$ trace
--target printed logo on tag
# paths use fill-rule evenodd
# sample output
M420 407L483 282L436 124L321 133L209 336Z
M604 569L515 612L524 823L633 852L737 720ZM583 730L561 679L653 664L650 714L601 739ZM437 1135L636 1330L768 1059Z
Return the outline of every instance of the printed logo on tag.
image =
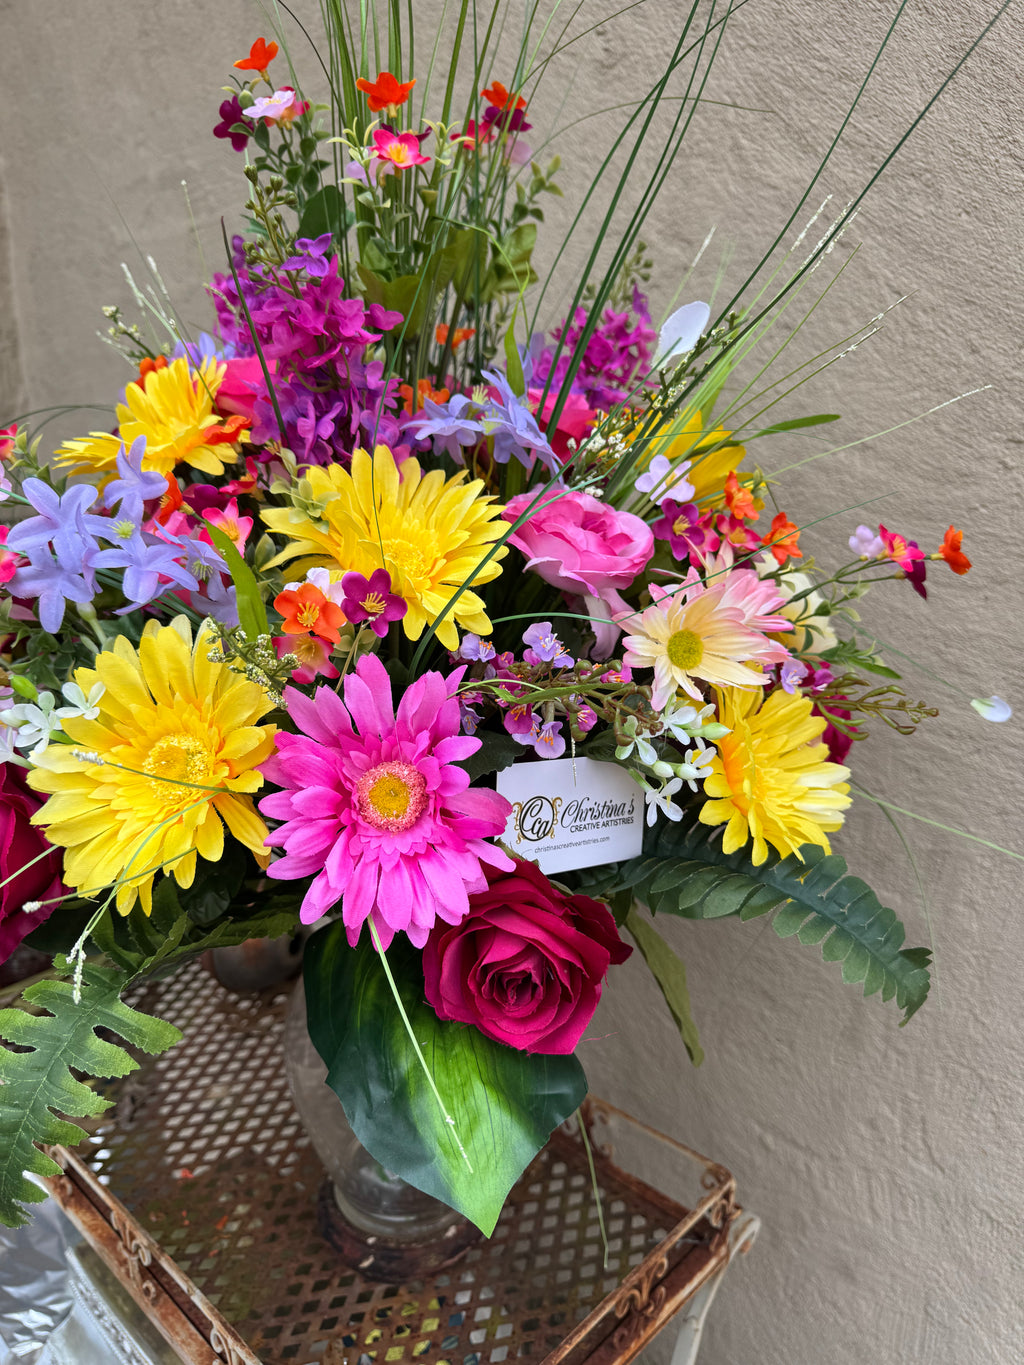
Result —
M515 764L497 773L497 789L513 806L503 840L512 853L537 863L544 873L553 873L635 857L642 852L644 803L639 787L620 766L584 758L567 758Z

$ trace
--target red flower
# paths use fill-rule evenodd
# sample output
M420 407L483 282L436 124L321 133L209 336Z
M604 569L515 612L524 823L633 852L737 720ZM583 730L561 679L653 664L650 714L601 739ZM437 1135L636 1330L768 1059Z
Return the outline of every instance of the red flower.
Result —
M466 341L473 337L477 333L475 328L457 328L454 333L451 350L455 351ZM443 346L447 343L450 329L448 323L439 323L435 329L435 338L438 345Z
M770 532L763 537L761 543L769 547L776 561L780 566L784 564L787 558L803 558L802 551L798 548L799 528L787 518L786 513L778 512L773 519Z
M396 109L406 102L415 83L415 79L405 83L399 82L393 74L385 71L379 73L375 83L363 78L356 79L356 88L366 94L370 110L375 113L388 108Z
M609 965L624 962L632 950L619 939L614 919L605 905L582 895L566 896L532 863L518 859L511 873L489 871L487 890L469 896L469 913L455 927L437 922L423 950L425 996L440 1018L471 1024L496 1041L530 1053L567 1054L573 1052L595 1011Z
M953 572L959 575L965 575L971 567L971 561L961 550L963 533L950 525L947 532L935 558L942 558L948 563Z
M510 93L503 84L495 80L490 87L480 91L481 96L485 99L494 107L500 110L525 110L527 101L521 96L515 96Z
M927 591L924 585L926 573L925 557L916 542L910 541L898 533L890 532L880 523L879 535L883 543L887 557L899 566L915 591L923 598L927 598Z
M166 355L160 354L155 357L144 357L140 363L137 382L144 390L149 376L165 368L168 364L168 359Z
M167 492L161 496L158 510L156 514L156 521L161 525L165 526L170 518L184 503L182 489L173 475L168 473L165 477L167 481Z
M417 391L414 397L412 386L408 384L400 384L398 392L403 401L403 407L405 412L410 415L422 408L426 398L437 404L445 402L449 399L450 395L448 388L433 389L432 382L429 378L419 379L417 386Z
M249 56L234 63L234 67L241 70L251 70L264 75L270 63L276 56L279 50L277 43L272 41L268 44L263 38L259 36L251 46Z
M0 963L5 962L26 935L47 919L56 907L51 902L67 893L60 879L61 857L59 849L53 849L52 856L39 858L50 845L42 831L31 826L30 819L43 803L27 786L23 771L11 763L0 764L0 881L7 881L0 889ZM42 902L37 910L25 911L24 904Z

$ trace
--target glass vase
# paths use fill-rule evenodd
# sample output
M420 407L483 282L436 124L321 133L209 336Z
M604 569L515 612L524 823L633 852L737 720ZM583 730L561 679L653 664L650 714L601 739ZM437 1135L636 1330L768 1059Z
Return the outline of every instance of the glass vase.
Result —
M482 1235L465 1217L382 1166L357 1140L339 1099L326 1083L327 1069L310 1038L307 1026L305 993L301 978L291 993L286 1016L284 1045L287 1075L295 1105L310 1141L328 1174L318 1194L317 1216L321 1232L344 1260L367 1278L395 1282L433 1272L453 1263Z

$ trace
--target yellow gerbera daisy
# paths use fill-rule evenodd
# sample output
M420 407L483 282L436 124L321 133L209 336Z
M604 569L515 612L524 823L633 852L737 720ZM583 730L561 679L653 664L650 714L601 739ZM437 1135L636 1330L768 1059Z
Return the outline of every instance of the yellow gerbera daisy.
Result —
M745 446L732 443L713 448L728 440L730 433L720 426L706 431L699 412L689 412L677 417L651 437L647 450L637 469L646 468L654 457L663 456L674 466L684 461L691 462L685 476L695 490L690 500L700 504L702 508L724 508L724 484L730 472L739 468L746 456Z
M223 825L264 864L270 856L263 842L268 832L249 795L264 785L256 766L271 756L276 726L255 724L271 705L262 689L222 664L208 661L213 636L202 632L193 645L191 628L183 616L168 626L147 622L138 651L122 636L96 657L95 669L76 669L75 680L87 695L97 681L105 686L96 719L67 718L63 728L76 745L52 744L34 759L29 785L50 796L31 820L46 827L48 840L65 849L63 881L90 896L114 884L118 911L126 914L140 896L145 913L150 913L153 879L158 869L172 874L182 888L193 884L197 854L216 862L224 850Z
M350 473L337 465L304 468L302 490L305 508L267 510L262 514L267 524L292 542L271 564L304 556L294 568L301 575L318 566L337 574L355 570L366 577L382 567L391 575L393 590L408 603L402 626L410 639L418 639L426 625L433 624L454 593L479 568L473 586L485 584L498 576L507 549L503 545L482 568L480 564L507 528L500 518L503 508L488 496L481 496L482 480L466 481L465 470L447 480L439 469L423 475L416 459L408 458L398 467L389 448L377 445L373 457L360 448L353 452ZM489 634L492 628L481 598L470 587L437 626L437 638L447 649L458 649L458 626L478 634Z
M88 437L66 441L55 454L56 463L71 467L70 473L113 473L121 444L129 445L140 435L147 439L142 469L167 474L183 461L213 476L224 473L223 456L227 450L230 461L237 457L232 447L222 442L207 444L206 433L221 422L212 407L227 367L211 356L195 371L184 356L147 375L145 387L136 381L126 386L125 403L116 406L119 435L91 432Z
M782 856L799 855L801 846L812 843L830 852L826 831L835 831L843 824L843 811L850 804L847 767L828 761L826 745L816 742L826 725L824 717L812 715L812 699L777 689L761 705L758 694L730 688L718 693L720 719L731 731L719 741L712 774L703 782L707 800L698 815L702 823L713 826L728 821L722 847L729 854L753 839L752 861L757 866L765 861L769 842Z

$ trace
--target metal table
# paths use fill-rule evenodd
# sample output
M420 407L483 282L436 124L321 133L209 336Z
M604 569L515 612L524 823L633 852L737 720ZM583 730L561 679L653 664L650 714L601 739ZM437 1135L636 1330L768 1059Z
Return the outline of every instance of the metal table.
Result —
M630 1360L678 1313L675 1365L692 1365L706 1313L729 1260L756 1236L757 1219L739 1209L730 1172L598 1100L588 1100L586 1111L608 1241L606 1262L584 1146L570 1124L557 1132L514 1187L492 1238L478 1243L450 1270L399 1287L367 1281L339 1262L316 1228L315 1201L324 1173L295 1115L285 1076L281 1044L286 995L280 991L247 996L228 994L197 963L133 993L132 1003L180 1026L184 1042L110 1089L118 1102L77 1150L49 1149L63 1170L48 1186L106 1267L182 1360L193 1365L493 1365L526 1356L548 1365L609 1365ZM94 1296L101 1274L87 1261L75 1272Z

